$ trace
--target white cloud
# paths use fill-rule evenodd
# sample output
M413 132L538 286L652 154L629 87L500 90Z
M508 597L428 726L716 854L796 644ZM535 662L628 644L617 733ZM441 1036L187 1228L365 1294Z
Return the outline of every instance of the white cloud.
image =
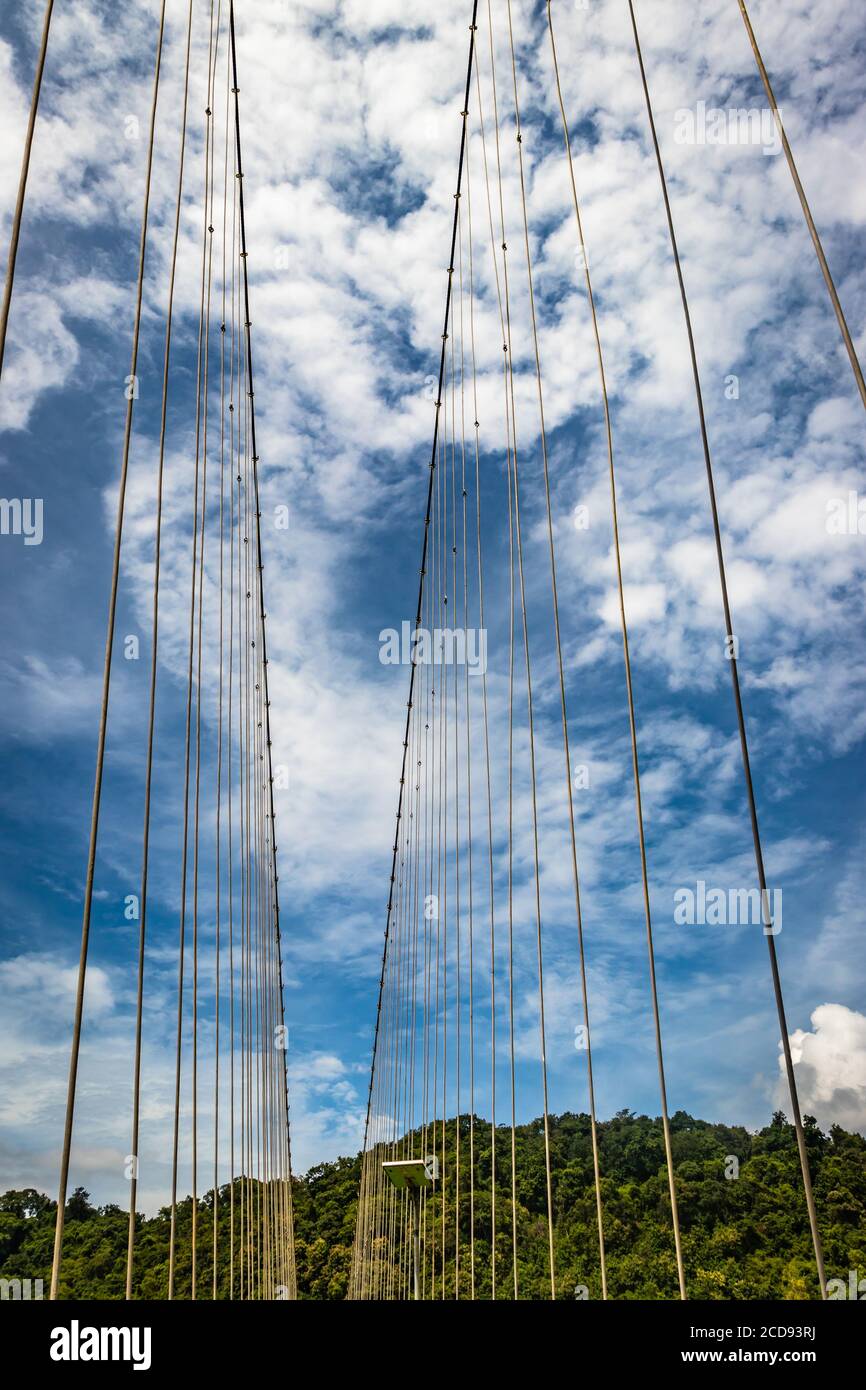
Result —
M3 392L0 398L0 430L21 430L26 427L36 401L43 393L66 385L80 357L79 345L63 319L59 306L48 293L31 290L21 286L14 300L16 320L26 322L25 342L20 350L10 354L4 365Z
M58 1008L71 1015L78 977L77 966L62 966L54 959L34 953L28 953L0 962L0 983L6 990L14 991L17 1005L21 1006L39 1000L43 1006L48 1002L52 1008ZM94 966L88 974L86 989L86 1005L89 1013L98 1018L111 1010L115 1002L108 976L100 967Z
M664 585L656 583L640 585L631 583L625 587L625 600L629 625L635 627L664 618L666 604L666 590ZM608 625L618 627L620 623L620 609L618 592L614 591L608 595L601 607L601 616Z
M802 1113L814 1115L824 1130L834 1123L850 1130L866 1131L866 1016L841 1004L827 1003L817 1007L811 1015L812 1032L799 1029L789 1036ZM779 1103L785 1109L784 1059L780 1051Z
M833 397L818 404L811 412L808 422L809 435L819 438L834 437L839 431L854 426L859 426L862 422L857 402L847 397Z

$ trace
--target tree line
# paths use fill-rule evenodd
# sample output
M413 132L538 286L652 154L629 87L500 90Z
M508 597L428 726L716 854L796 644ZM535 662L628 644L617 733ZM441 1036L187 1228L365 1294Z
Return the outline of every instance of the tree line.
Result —
M697 1300L811 1299L819 1296L793 1128L780 1111L759 1131L702 1122L681 1111L670 1118L688 1295ZM426 1296L489 1299L495 1261L497 1297L513 1296L511 1156L511 1126L496 1127L495 1240L491 1196L492 1147L490 1122L465 1115L408 1137L417 1156L423 1145L440 1156L442 1179L426 1206L423 1270ZM618 1299L676 1299L678 1292L661 1121L624 1110L597 1126L609 1296ZM315 1166L292 1181L298 1290L300 1299L341 1300L348 1292L361 1169L361 1155ZM589 1116L568 1113L549 1119L557 1298L602 1297ZM866 1139L834 1125L826 1135L809 1116L805 1126L828 1278L866 1277ZM86 1190L78 1187L67 1202L60 1297L120 1300L124 1295L128 1214L118 1205L95 1206ZM543 1124L537 1119L514 1132L519 1298L546 1299L550 1294L547 1203ZM56 1203L33 1188L0 1196L0 1279L42 1279L47 1292L50 1276ZM162 1300L168 1291L170 1208L136 1217L135 1296ZM234 1290L231 1266L231 1186L220 1188L217 1204L217 1297L240 1296L240 1186L255 1203L259 1194L254 1180L235 1179ZM197 1201L197 1296L211 1298L213 1275L213 1192ZM191 1197L177 1205L175 1297L191 1295ZM398 1281L400 1255L382 1236L368 1257L393 1267ZM460 1145L459 1203L456 1156Z

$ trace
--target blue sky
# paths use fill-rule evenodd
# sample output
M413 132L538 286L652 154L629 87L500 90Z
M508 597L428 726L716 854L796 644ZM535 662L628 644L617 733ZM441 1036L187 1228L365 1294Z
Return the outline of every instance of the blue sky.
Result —
M294 1154L299 1169L360 1147L386 902L407 670L379 663L379 632L413 617L432 413L425 380L437 368L467 38L468 6L410 0L237 4L264 517L288 504L290 529L264 532L275 763L288 769L288 787L277 795ZM828 532L828 503L865 490L863 412L784 161L758 145L681 145L677 111L764 106L737 5L644 0L638 8L702 367L770 887L783 890L783 930L777 939L804 1110L862 1129L866 1126L864 949L864 535ZM146 127L157 11L85 0L57 10L36 141L0 402L0 492L44 499L44 539L0 538L5 643L0 658L0 1187L55 1184L86 851L114 505L128 370L145 142L128 138L128 116ZM677 927L673 893L698 881L729 888L755 882L685 334L626 11L620 0L555 8L565 96L612 396L670 1104L711 1120L759 1125L785 1096L779 1089L779 1036L761 932L748 927ZM601 411L541 5L514 3L574 762L590 766L590 787L576 795L599 1112L658 1111ZM142 660L116 663L73 1175L103 1200L123 1200L131 1073L134 930L123 919L123 896L138 889L152 508L169 231L177 156L183 4L170 5L118 631L142 636ZM161 673L141 1204L164 1201L179 851L174 787L182 737L184 595L203 106L198 89L192 103L188 201L182 223L176 375L170 408L167 569ZM864 28L857 7L824 0L778 6L756 2L752 17L861 358L866 350ZM514 273L520 433L525 457L527 576L538 704L552 1110L586 1109L526 274ZM477 309L493 728L502 731L507 683L505 515L498 365L502 356L474 117L470 149L479 256ZM0 212L8 239L42 3L6 7L0 17ZM520 785L518 1104L523 1119L540 1113L525 780ZM501 82L506 217L515 249L521 228L509 82ZM206 41L205 5L196 19L196 55ZM500 47L505 37L504 6L492 5ZM588 507L590 525L577 531L574 508ZM738 397L725 396L727 378L738 377Z

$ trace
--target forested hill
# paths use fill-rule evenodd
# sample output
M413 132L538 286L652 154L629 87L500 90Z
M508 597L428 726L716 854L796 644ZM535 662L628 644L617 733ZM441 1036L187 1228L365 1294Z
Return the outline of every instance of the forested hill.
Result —
M759 1132L708 1124L678 1111L671 1122L688 1293L694 1299L804 1299L818 1296L793 1129L779 1113ZM623 1112L598 1126L609 1290L612 1298L675 1299L677 1286L660 1120ZM346 1297L360 1173L360 1157L319 1165L293 1182L299 1297L320 1300ZM601 1297L589 1118L567 1113L550 1121L557 1290L560 1298L573 1298L583 1285L591 1298ZM827 1136L810 1120L805 1121L828 1277L866 1276L866 1139L834 1126ZM121 1299L124 1285L127 1215L119 1206L94 1207L80 1188L68 1202L61 1296ZM517 1203L520 1296L549 1297L543 1127L539 1120L516 1129ZM55 1203L33 1190L5 1193L0 1200L0 1278L49 1278ZM488 1122L475 1120L474 1256L476 1297L489 1297L491 1250L491 1130ZM166 1297L169 1214L166 1208L152 1219L141 1218L136 1243L136 1288L140 1298ZM511 1291L511 1128L499 1126L496 1138L497 1292ZM470 1297L469 1117L460 1121L460 1294ZM446 1125L446 1297L453 1296L456 1122ZM213 1198L200 1200L198 1272L201 1294L211 1292ZM229 1294L229 1188L224 1188L219 1202L218 1283L221 1298ZM178 1297L188 1297L190 1200L179 1207ZM442 1250L437 1204L428 1208L428 1246Z

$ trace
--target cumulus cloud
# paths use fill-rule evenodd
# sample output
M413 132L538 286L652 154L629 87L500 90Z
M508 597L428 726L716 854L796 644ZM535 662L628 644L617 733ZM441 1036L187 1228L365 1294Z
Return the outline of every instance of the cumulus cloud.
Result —
M812 1031L799 1029L789 1036L802 1113L814 1115L824 1129L835 1123L850 1130L866 1131L866 1015L840 1004L826 1003L817 1007L811 1014ZM779 1084L779 1103L785 1109L786 1081L782 1073ZM784 1059L780 1052L780 1073L784 1072Z

